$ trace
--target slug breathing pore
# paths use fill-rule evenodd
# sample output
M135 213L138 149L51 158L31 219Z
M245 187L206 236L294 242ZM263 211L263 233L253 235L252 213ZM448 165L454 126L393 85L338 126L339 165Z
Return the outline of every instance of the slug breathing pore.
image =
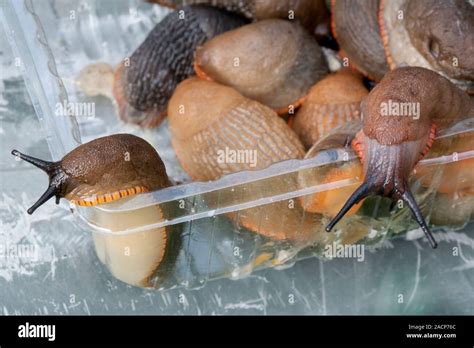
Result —
M352 142L352 146L364 165L365 179L350 197L339 212L327 226L326 231L330 232L336 224L352 207L370 194L378 194L390 198L394 201L402 200L409 207L432 247L436 248L437 244L409 188L408 179L418 161L426 155L432 144L437 130L446 128L461 119L473 116L473 104L468 95L454 85L447 79L435 72L424 68L414 67L397 68L388 73L361 103L361 112L364 124Z

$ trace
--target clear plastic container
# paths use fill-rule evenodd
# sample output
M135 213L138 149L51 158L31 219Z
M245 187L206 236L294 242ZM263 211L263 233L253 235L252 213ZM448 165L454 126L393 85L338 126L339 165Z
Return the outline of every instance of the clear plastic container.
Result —
M358 160L352 152L342 148L323 151L311 159L285 161L259 171L234 173L214 182L191 182L179 165L171 146L166 122L156 130L145 130L119 122L112 102L104 97L87 97L75 83L80 70L89 64L101 61L115 65L133 52L151 29L169 10L140 1L62 1L38 2L13 0L2 3L0 17L15 55L21 58L24 79L37 114L45 131L53 159L57 160L81 143L101 136L122 132L138 135L153 144L163 158L169 175L174 181L184 183L160 191L143 194L109 204L95 207L71 207L78 217L76 222L92 233L98 257L118 279L134 285L164 289L182 286L193 288L202 286L209 280L225 277L237 279L263 267L289 267L297 260L313 256L325 257L324 248L331 243L347 244L356 243L375 248L383 239L410 232L410 237L423 235L407 208L389 212L390 201L379 197L367 198L358 213L342 220L335 231L329 234L323 230L329 219L323 215L311 214L313 231L309 240L290 242L274 241L239 226L239 216L251 209L263 221L276 216L268 216L269 207L273 205L291 210L298 206L298 200L313 194L357 184L356 178L326 183L303 183L297 179L302 175L317 175L322 171ZM465 173L473 169L474 147L456 149L460 136L474 139L474 123L469 120L438 135L437 148L417 166L418 174L411 177L412 190L428 222L432 219L433 229L460 229L474 218L474 200L468 195L449 195L438 190L443 181L443 173L453 171L452 167L463 163L459 178L451 179L461 182ZM95 106L95 117L56 116L55 107L68 102L92 102ZM277 224L290 223L286 214L282 213ZM164 228L169 239L163 240ZM156 212L165 212L166 219ZM308 217L303 213L301 220Z

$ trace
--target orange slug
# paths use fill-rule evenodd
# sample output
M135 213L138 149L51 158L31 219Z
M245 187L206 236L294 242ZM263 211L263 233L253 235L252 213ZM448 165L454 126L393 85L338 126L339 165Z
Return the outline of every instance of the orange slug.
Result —
M196 73L200 78L214 81L234 88L243 95L268 106L280 113L285 113L299 106L313 84L323 78L328 72L327 64L321 49L315 39L308 34L299 24L279 19L269 19L246 25L217 36L197 49L195 57L195 67Z
M240 171L263 169L274 163L290 159L303 158L304 148L296 135L274 111L268 107L245 97L231 87L223 86L211 81L190 78L179 84L169 103L168 114L173 147L183 168L196 181L216 180L226 174ZM298 205L290 209L286 200L269 205L245 210L239 212L239 223L250 230L276 240L307 241L313 237L315 228L311 221L311 214L305 214ZM263 187L242 194L258 196Z
M467 94L455 86L447 79L432 70L418 67L405 67L390 71L361 103L363 126L351 143L364 165L364 182L358 187L326 228L328 233L335 225L353 206L372 193L388 197L395 201L401 200L407 204L433 248L438 246L408 186L408 178L418 161L429 152L436 134L436 130L447 128L458 120L474 116L474 104Z
M310 90L301 107L297 112L292 123L292 127L307 149L309 148L325 135L335 128L348 122L360 119L360 101L369 93L362 82L362 76L347 69L343 69L335 73L329 75L314 85Z
M338 162L325 166L312 168L311 170L300 172L298 176L298 182L301 187L306 187L314 185L335 184L339 181L352 181L353 183L338 188L330 189L315 193L311 195L300 197L299 200L305 211L313 213L318 213L333 218L338 212L340 206L348 199L355 188L362 183L363 177L363 168L360 161L348 161ZM361 123L358 119L357 121L352 121L326 132L325 136L323 137L310 148L304 158L312 158L322 151L340 148L344 148L348 146L356 133L361 127ZM346 214L346 217L357 212L361 205L360 203L353 206Z

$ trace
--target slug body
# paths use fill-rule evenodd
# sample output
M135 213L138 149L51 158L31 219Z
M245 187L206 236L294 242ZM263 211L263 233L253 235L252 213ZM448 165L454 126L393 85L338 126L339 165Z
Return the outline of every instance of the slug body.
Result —
M468 1L444 0L426 0L422 1L410 0L381 0L379 19L387 60L391 69L403 66L420 66L436 71L448 78L460 88L467 90L470 94L474 94L474 4Z
M51 197L56 196L56 203L63 197L78 205L89 206L112 202L138 193L161 189L171 185L166 173L165 167L158 154L152 146L141 138L127 134L116 134L91 141L80 146L69 153L59 162L47 162L22 154L15 150L12 153L43 170L49 175L49 187L41 197L27 212L31 214ZM109 269L115 277L129 284L145 287L153 286L165 279L164 274L169 271L173 264L179 242L178 231L170 227L157 228L121 236L106 235L94 233L93 237L98 257ZM167 214L160 206L152 205L140 210L110 213L100 210L92 210L89 217L96 225L114 232L156 223L166 218Z
M347 57L349 60L349 65L354 67L366 76L379 82L389 69L387 64L383 44L379 32L378 16L379 0L332 0L332 12L331 23L333 34L336 38L341 48L343 58Z
M318 24L322 23L329 14L323 0L249 0L245 1L239 0L156 0L156 2L166 6L174 7L178 5L191 4L204 4L219 7L229 11L238 13L250 19L258 20L274 18L289 19L294 19L299 21L308 30L313 31Z
M227 174L240 171L264 169L274 163L290 159L303 158L304 148L296 135L280 117L271 109L253 100L246 98L232 88L209 81L192 78L181 83L171 99L168 110L169 114L169 124L172 137L172 144L183 168L195 181L204 181L215 180ZM265 206L239 211L238 222L245 227L275 240L290 240L307 241L314 233L314 225L309 222L310 217L303 214L303 210L296 206L294 210L288 208L288 202L284 201ZM241 194L258 196L265 187L258 187ZM240 154L240 158L235 155Z
M135 51L129 59L120 64L115 73L115 79L113 87L113 93L118 106L119 116L123 121L138 124L145 127L155 127L162 121L166 114L167 103L178 83L194 73L193 68L194 49L211 38L228 30L233 29L246 23L246 19L215 8L203 6L185 6L167 15L162 21L158 23L145 40Z
M172 144L183 167L193 179L201 181L214 180L223 175L241 170L252 169L252 163L219 163L219 150L225 150L226 145L239 150L250 149L258 151L254 169L262 169L277 161L294 158L302 158L304 154L303 147L294 132L269 108L257 102L244 97L233 89L213 82L191 78L181 83L170 101L169 109L169 125L172 137Z
M28 211L30 215L40 206L52 197L56 197L56 203L63 197L78 205L89 206L115 201L121 198L143 192L157 190L171 185L167 176L164 164L156 151L149 143L138 137L127 134L117 134L112 136L102 137L81 145L63 157L62 161L54 162L48 162L22 154L16 150L12 150L13 154L45 171L49 177L49 187L41 197Z
M343 69L326 77L311 88L301 107L297 112L294 119L292 127L300 138L306 148L309 148L333 129L346 123L360 119L360 101L369 93L362 82L362 76L347 69Z
M298 174L298 182L301 188L317 185L329 184L343 180L353 180L352 184L329 190L324 190L308 196L304 196L299 198L300 203L306 212L323 214L328 217L333 218L338 212L339 207L349 198L355 188L362 183L363 175L363 165L357 160L338 162L325 166L321 166L313 168L309 171L303 171ZM351 142L355 134L361 127L361 120L354 120L346 123L331 130L327 130L323 137L316 142L306 153L305 158L311 158L317 155L322 151L325 151L347 147ZM354 205L346 214L347 217L357 212L361 205L361 203Z
M245 96L268 106L280 113L286 113L291 107L296 108L302 101L313 84L325 76L328 72L326 61L318 44L299 24L279 19L269 19L250 24L217 36L196 50L195 67L196 72L199 77L217 82L234 88Z
M432 246L436 248L436 243L408 187L408 178L417 162L429 151L436 133L436 129L446 128L458 120L474 116L472 102L468 96L445 78L430 70L416 67L408 67L394 70L388 73L363 101L361 107L363 122L362 130L358 132L351 144L363 162L365 180L355 191L326 229L330 231L349 209L371 193L379 194L397 200L401 199L408 205Z

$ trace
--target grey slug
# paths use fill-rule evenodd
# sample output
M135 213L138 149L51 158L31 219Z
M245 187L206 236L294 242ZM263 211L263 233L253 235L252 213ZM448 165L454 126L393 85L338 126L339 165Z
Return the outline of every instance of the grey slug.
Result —
M166 115L167 104L177 84L181 81L194 74L193 67L194 52L197 47L217 35L240 26L247 22L245 18L216 8L205 6L184 6L175 10L158 23L145 40L133 53L126 62L121 63L115 71L113 94L118 105L119 116L123 121L137 124L144 127L153 127L159 125Z

